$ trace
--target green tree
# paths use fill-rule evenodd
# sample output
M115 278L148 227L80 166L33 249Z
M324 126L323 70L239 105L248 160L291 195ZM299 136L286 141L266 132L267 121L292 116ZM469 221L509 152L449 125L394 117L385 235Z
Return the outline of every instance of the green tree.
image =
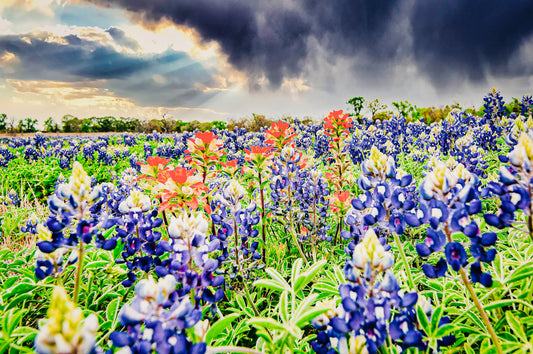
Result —
M1 114L0 115L0 132L6 132L7 130L7 115L3 113Z
M412 115L417 111L416 107L406 100L407 101L393 102L392 103L392 104L396 109L400 115L401 115L407 119L414 116Z
M380 112L385 110L387 107L387 105L382 102L382 101L378 99L375 99L367 103L367 108L370 112L371 114L371 118L374 119L375 115Z
M353 106L354 110L354 116L359 117L360 115L360 113L363 108L365 100L363 97L357 96L358 97L354 97L347 101L347 103Z
M80 132L81 130L81 120L73 115L67 114L62 117L62 131L66 133L76 132Z
M36 119L32 119L28 117L23 120L19 121L18 126L18 127L21 132L28 133L32 133L37 131L36 127L37 121Z
M520 104L520 100L514 97L513 96L513 101L505 105L505 111L507 115L514 113L518 115L522 114L521 113Z
M93 127L92 126L93 124L91 119L90 118L86 118L81 121L81 125L80 132L84 132L84 133L93 131Z
M221 121L213 121L212 123L213 127L218 128L216 129L222 130L226 129L227 125L227 122Z
M47 132L57 132L59 131L58 124L54 122L53 118L51 117L49 117L44 123L44 127L45 127L44 131Z

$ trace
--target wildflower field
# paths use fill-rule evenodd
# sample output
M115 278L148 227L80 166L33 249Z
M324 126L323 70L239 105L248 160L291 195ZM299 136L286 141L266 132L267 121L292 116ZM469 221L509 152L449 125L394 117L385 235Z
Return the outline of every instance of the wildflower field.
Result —
M38 133L30 138L0 138L0 353L312 353L533 353L533 97L525 95L520 102L520 114L506 113L501 95L493 89L484 99L484 115L473 115L455 108L443 121L430 124L397 116L383 122L333 111L318 124L276 122L260 133L248 133L243 129L174 134L82 136L51 138Z

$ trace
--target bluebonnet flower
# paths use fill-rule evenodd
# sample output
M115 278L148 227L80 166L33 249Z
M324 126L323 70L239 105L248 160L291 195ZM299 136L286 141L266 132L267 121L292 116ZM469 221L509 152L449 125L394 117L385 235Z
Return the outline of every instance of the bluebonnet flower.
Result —
M128 275L128 279L124 280L122 284L127 287L131 286L136 278L135 270L139 269L148 273L156 267L161 264L161 256L171 250L169 244L165 241L161 240L162 233L157 229L163 224L163 220L157 217L158 214L157 209L149 210L151 206L151 201L140 192L133 190L128 198L127 198L120 203L119 208L123 214L122 218L117 220L118 225L116 237L120 237L124 246L122 253L122 258L117 262L125 262L129 271Z
M501 94L495 87L483 98L484 104L484 118L488 121L494 124L501 118L505 115L505 103Z
M501 159L510 163L510 166L501 166L499 172L499 182L490 182L484 191L486 195L497 195L500 200L500 206L497 214L485 214L484 217L487 223L500 229L510 226L514 223L517 223L515 216L516 212L520 209L527 218L528 231L533 241L533 233L531 229L532 208L531 197L531 180L533 176L533 170L532 166L533 156L533 143L532 132L521 134L513 150L505 157L500 157Z
M450 159L447 164L435 159L431 159L432 170L428 172L420 187L420 194L425 200L424 218L428 220L430 226L427 230L427 236L424 243L416 245L417 253L422 257L427 257L436 252L440 252L444 250L445 258L440 258L436 265L424 264L422 268L425 275L431 278L444 277L448 271L448 266L457 273L468 266L468 255L463 245L452 240L452 233L461 232L470 239L470 253L474 260L470 268L472 282L478 282L487 287L492 286L492 280L490 274L482 272L481 262L489 264L493 261L497 250L487 248L493 246L496 241L495 235L481 234L477 223L470 217L481 212L481 204L477 187L479 183L477 177L469 172L460 164Z
M4 204L8 205L8 203L14 206L19 207L21 203L21 200L17 192L13 189L12 189L8 192L7 196L7 200Z
M338 287L342 305L336 308L333 302L331 310L313 320L312 324L318 331L317 340L311 343L313 350L318 353L332 353L335 345L340 353L377 353L380 348L386 344L388 336L396 344L400 345L403 351L410 347L416 347L424 351L427 347L427 343L423 341L423 333L419 331L419 327L414 307L417 303L419 296L416 292L400 295L400 285L391 270L394 263L393 256L387 252L372 229L368 229L363 239L355 248L352 257L347 260L344 268L345 278L349 282ZM393 309L398 313L393 315Z
M156 282L151 276L147 279L140 280L135 287L136 296L130 304L125 304L121 310L119 316L120 323L126 328L126 332L118 331L111 333L110 338L114 346L121 348L127 347L131 353L147 353L154 350L159 353L168 353L183 354L188 353L201 354L205 353L207 348L206 343L202 342L193 343L187 335L186 330L195 326L202 318L202 311L192 304L188 296L183 297L179 296L176 290L177 283L173 275L167 275Z
M28 220L27 219L26 225L21 227L21 232L32 234L37 234L37 227L39 223L39 220L35 214L33 213Z
M53 292L52 297L48 311L46 321L41 324L34 342L35 351L40 354L57 353L93 353L96 349L96 335L98 327L97 317L93 314L83 318L82 310L76 306L68 297L65 291L62 287L55 287Z
M14 159L16 158L15 154L9 150L8 146L4 145L5 144L0 144L0 167L8 167L9 162Z
M30 163L33 161L38 161L41 157L39 151L32 146L27 146L24 151L24 157L26 161Z
M210 214L213 222L217 227L216 238L219 240L221 253L217 258L221 263L228 264L226 271L229 275L230 279L235 279L240 282L243 277L250 277L252 270L258 267L258 261L262 258L258 251L259 242L250 240L259 236L259 231L253 227L258 224L260 220L260 216L255 203L251 203L248 207L243 206L242 202L246 194L244 187L236 180L230 180L217 198L219 212Z
M524 95L521 100L520 104L519 104L521 112L521 114L525 116L532 115L533 113L533 96L529 95Z
M100 228L104 226L112 227L106 221L107 215L94 215L91 211L92 206L101 198L100 187L91 188L91 179L80 164L76 161L73 168L72 175L68 183L59 185L55 194L50 197L48 203L51 213L46 222L46 231L41 232L42 236L37 244L40 251L45 254L50 254L61 248L74 249L82 242L88 244L95 238L96 245L108 250L116 247L116 241L114 237L108 240L103 239ZM43 274L36 267L36 276L40 278ZM70 229L70 234L65 234L65 229Z
M411 210L417 205L412 176L396 168L395 162L393 158L382 153L374 146L371 150L369 157L361 165L363 172L357 181L359 187L365 192L351 202L353 209L350 213L350 218L345 220L351 227L352 234L343 233L344 238L350 237L355 239L361 236L361 229L354 226L359 218L353 215L357 212L364 214L362 220L366 226L378 225L392 233L400 234L404 232L406 223L405 212Z
M327 221L329 202L327 198L330 194L327 182L323 177L321 172L316 168L311 168L303 171L302 182L297 190L296 199L300 201L301 223L309 230L310 240L311 244L316 244L320 240L331 241L331 236L327 236L326 232L329 228Z

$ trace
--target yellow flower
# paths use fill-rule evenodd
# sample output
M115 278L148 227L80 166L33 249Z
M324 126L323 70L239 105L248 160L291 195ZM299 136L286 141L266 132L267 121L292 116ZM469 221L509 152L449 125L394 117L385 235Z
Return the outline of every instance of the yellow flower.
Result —
M91 191L91 179L82 166L78 161L75 161L73 167L72 174L69 180L69 189L78 200L84 199L88 197Z
M96 315L91 314L84 320L81 309L76 307L70 300L63 287L56 287L53 292L52 297L48 311L46 323L41 326L35 340L35 348L38 353L70 353L75 354L88 353L92 351L95 345L95 337L98 326Z
M466 168L462 163L460 163L456 165L456 166L453 170L453 175L454 173L457 177L462 179L466 182L467 182L472 178L472 174Z
M388 269L393 265L394 261L392 254L386 252L373 229L371 228L367 230L363 239L355 248L353 256L354 262L359 269L363 269L369 261L372 269L377 269L381 271Z
M390 156L388 156L382 153L374 146L372 146L369 157L363 162L362 167L364 173L371 175L379 176L383 177L388 176L395 166L394 159Z
M350 337L349 342L349 353L352 354L368 354L368 351L366 347L366 339L364 335L359 335L355 337Z
M431 198L434 194L443 195L448 193L450 189L454 187L457 183L458 177L455 173L453 173L447 165L438 159L432 157L428 165L433 168L426 176L423 183L423 190L421 190L427 198ZM451 161L450 164L454 164Z
M37 235L38 241L51 241L52 232L46 227L41 224L38 224L37 227Z

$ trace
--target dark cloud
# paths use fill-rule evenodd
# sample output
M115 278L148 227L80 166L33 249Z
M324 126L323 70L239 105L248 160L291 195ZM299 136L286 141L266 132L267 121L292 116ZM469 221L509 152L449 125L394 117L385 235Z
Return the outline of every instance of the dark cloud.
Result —
M139 48L139 43L135 40L134 39L127 36L126 35L124 31L118 28L112 27L111 27L105 31L110 34L110 35L116 43L122 46L127 47L131 49L136 50Z
M256 8L257 2L253 1L228 0L222 1L198 0L175 1L112 0L92 0L91 2L109 6L117 4L128 10L139 14L147 21L158 21L164 19L172 20L177 24L194 28L205 41L217 41L232 64L239 69L246 71L253 77L259 77L265 74L274 86L279 86L284 76L294 76L299 74L308 53L307 40L311 34L311 22L297 11L277 6L263 7L260 11Z
M464 75L472 81L483 81L488 73L499 75L515 74L513 68L508 65L510 60L519 48L533 33L533 21L531 17L533 10L533 2L526 0L499 1L495 0L451 0L447 1L433 0L420 0L415 3L411 17L414 57L419 66L434 79L440 81L447 80L447 76L454 75Z
M19 79L67 81L76 81L82 79L100 79L123 78L145 69L149 66L149 60L124 54L116 51L112 48L95 42L82 39L75 35L69 35L62 38L69 44L64 44L58 41L52 42L48 41L44 38L36 37L29 35L10 35L8 36L0 36L0 52L8 51L14 54L19 62L13 77Z
M529 0L405 0L331 0L326 2L319 0L271 0L267 2L231 0L220 1L198 0L86 0L104 6L118 5L134 13L144 21L158 21L165 19L195 29L205 41L217 41L235 67L248 73L252 79L266 75L273 87L278 87L284 78L305 75L318 47L331 55L327 59L332 65L338 57L351 58L356 62L363 62L375 75L407 59L414 61L419 70L434 81L442 81L448 78L465 76L469 81L482 82L488 74L504 76L521 74L509 61L523 43L533 34L533 21L529 18L533 12L533 2Z
M207 92L203 92L198 86L210 87L214 85L211 75L198 63L194 62L184 53L168 51L153 60L153 65L149 72L143 75L135 75L126 80L109 80L109 88L117 95L123 97L129 97L135 100L138 104L146 106L158 106L173 107L186 105L188 107L198 107L214 96L217 91ZM175 64L180 62L180 66Z
M0 36L0 56L6 52L14 53L17 61L5 77L22 80L48 80L74 83L89 80L106 79L107 88L118 96L130 98L141 105L152 106L197 106L213 96L213 93L204 93L199 87L214 87L212 75L185 53L172 50L156 55L146 55L138 56L117 52L111 47L73 35L57 38L51 42L47 33L41 33L39 37L28 35L18 35Z

